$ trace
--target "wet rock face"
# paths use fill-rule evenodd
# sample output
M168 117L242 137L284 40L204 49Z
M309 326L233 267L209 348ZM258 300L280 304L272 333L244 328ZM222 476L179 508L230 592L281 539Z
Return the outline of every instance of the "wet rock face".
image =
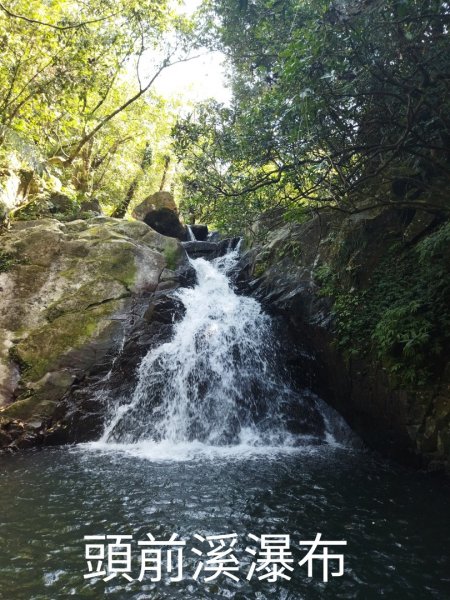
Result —
M433 470L448 470L450 461L450 368L447 357L443 356L433 382L419 389L399 385L370 353L363 356L348 356L339 341L334 325L332 299L323 295L316 274L321 265L342 263L342 249L351 248L341 266L344 276L351 275L351 281L356 290L362 290L371 285L371 275L384 258L387 250L394 243L411 244L427 235L437 223L419 211L384 210L345 217L336 213L324 214L303 224L286 224L275 230L263 246L252 248L242 257L236 283L243 292L255 295L271 313L282 320L281 335L290 372L341 413L356 432L372 447L391 457Z
M170 292L156 292L150 296L136 299L132 307L128 307L124 313L127 320L123 337L118 345L103 361L99 361L93 368L82 373L68 390L59 403L51 417L46 423L46 430L41 442L47 445L91 441L99 438L105 426L105 409L110 401L117 402L121 397L124 402L131 398L132 391L137 383L138 369L142 359L148 351L171 339L174 324L184 315L184 307Z
M102 217L88 220L64 223L51 219L18 223L0 236L4 267L0 273L0 432L0 446L20 447L34 443L43 443L51 435L56 436L63 423L61 402L64 397L76 398L74 389L80 389L81 383L99 377L110 369L118 351L131 335L136 321L152 326L150 316L143 317L156 297L167 294L181 284L188 284L193 276L180 243L175 239L162 236L141 222L130 222ZM79 431L86 429L87 435L95 429L95 420L89 418L96 410L99 415L104 408L92 396L84 403L86 428L80 423ZM155 324L159 321L155 310Z
M241 238L235 238L228 238L217 242L205 241L191 241L183 243L183 246L188 255L192 258L199 258L201 257L210 260L225 255L228 251L236 248Z

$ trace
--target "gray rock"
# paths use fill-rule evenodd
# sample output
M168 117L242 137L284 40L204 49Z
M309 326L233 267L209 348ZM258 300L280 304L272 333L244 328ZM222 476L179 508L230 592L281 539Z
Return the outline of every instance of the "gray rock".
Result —
M143 219L144 222L157 232L163 235L179 239L181 241L185 240L187 236L187 232L185 226L183 226L178 217L177 213L168 208L161 208L147 212Z
M209 239L208 231L208 227L207 225L195 224L191 224L190 228L197 241L215 241Z
M53 219L17 223L0 235L0 246L11 258L8 269L0 273L0 423L0 444L10 445L23 438L23 444L44 443L50 430L54 438L62 423L60 403L81 380L110 366L117 351L135 320L135 307L140 303L147 307L154 294L168 293L189 278L185 255L178 240L160 235L141 222L100 217L84 221L62 223ZM37 435L36 422L45 423ZM11 425L12 421L24 424L22 429ZM92 431L87 417L84 424ZM57 410L60 418L54 421Z
M287 361L291 363L293 376L305 383L342 414L357 433L372 447L387 455L419 466L436 465L450 469L450 366L447 357L443 356L441 372L436 374L435 381L420 389L399 386L370 351L363 356L347 356L339 341L335 330L331 299L324 296L316 275L318 267L326 264L339 269L341 286L345 289L365 290L371 285L371 275L384 259L388 248L397 243L411 244L436 226L436 218L421 212L379 209L346 217L337 212L322 213L304 224L286 224L272 232L266 243L245 253L241 259L238 281L240 289L257 297L269 311L280 319ZM305 355L314 357L305 361Z

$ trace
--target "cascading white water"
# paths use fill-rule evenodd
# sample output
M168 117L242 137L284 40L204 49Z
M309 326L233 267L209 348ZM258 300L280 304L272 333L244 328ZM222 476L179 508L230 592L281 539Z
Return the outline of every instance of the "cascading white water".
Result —
M271 320L255 299L235 294L228 276L239 258L239 247L224 256L209 262L202 258L190 260L197 274L197 286L190 288L182 288L175 294L185 307L184 317L175 325L172 340L149 351L139 366L138 382L130 399L116 406L100 441L101 445L133 445L145 443L167 446L195 444L211 447L250 446L254 447L293 446L298 444L298 437L289 433L285 424L292 407L301 405L300 420L304 421L303 440L314 438L324 441L327 436L326 419L321 415L314 397L301 398L284 382L277 369L277 350L272 331Z
M190 225L187 225L186 227L187 229L189 241L196 241L196 238L194 234Z

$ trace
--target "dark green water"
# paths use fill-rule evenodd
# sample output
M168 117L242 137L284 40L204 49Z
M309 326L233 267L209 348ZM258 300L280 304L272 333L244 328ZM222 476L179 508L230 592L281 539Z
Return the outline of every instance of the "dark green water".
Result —
M78 449L51 449L0 457L1 488L0 505L0 598L7 600L54 600L66 598L156 599L175 598L196 600L206 598L265 599L407 599L450 599L450 517L449 488L443 483L389 464L365 452L333 447L323 447L287 454L154 462L142 458ZM147 579L130 583L123 579L85 581L84 535L107 534L132 534L136 541L145 539L147 532L159 539L167 539L174 532L187 541L184 579L179 583L152 583ZM244 551L248 534L290 533L294 558L298 561L306 552L297 547L300 539L312 539L318 531L327 540L346 540L344 576L323 583L319 574L310 580L304 567L296 566L290 582L245 581L250 557ZM197 559L190 549L194 533L205 534L238 533L235 555L242 561L240 579L237 584L221 575L215 582L194 581L192 577ZM138 554L135 561L134 576L138 575Z

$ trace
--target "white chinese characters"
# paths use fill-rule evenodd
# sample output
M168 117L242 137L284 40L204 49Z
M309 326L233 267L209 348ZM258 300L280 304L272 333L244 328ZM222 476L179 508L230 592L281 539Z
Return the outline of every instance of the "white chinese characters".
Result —
M306 546L311 545L311 547L307 554L299 563L301 567L305 562L308 566L308 577L313 577L313 561L316 560L322 561L323 565L323 581L328 583L329 567L329 562L338 561L338 571L331 572L331 575L335 577L342 576L344 573L344 556L341 554L329 554L328 550L328 546L342 546L348 543L345 541L321 541L321 534L317 532L315 540L309 541L300 541L300 546ZM322 554L317 550L322 546Z
M210 572L211 576L205 577L204 581L209 582L217 578L221 574L238 582L239 578L236 574L239 570L239 562L233 552L233 549L237 541L237 533L204 537L195 533L194 537L201 542L207 541L211 549L206 553L206 557L203 562L198 563L193 579L197 580L202 570L205 572ZM203 556L203 552L195 548L191 551L200 557Z
M177 540L177 534L173 534L168 541L156 541L152 534L147 534L149 541L139 541L138 545L142 547L141 552L141 562L140 573L138 578L141 582L147 572L153 575L149 578L153 582L158 582L162 580L162 574L163 564L165 565L170 581L173 582L181 581L183 577L183 566L182 562L183 554L183 549L187 542L181 540ZM166 560L163 562L164 555Z
M322 533L317 533L314 540L300 540L295 549L310 547L301 559L296 561L291 546L291 537L287 534L264 534L260 536L249 533L248 538L250 544L242 548L241 553L250 557L250 565L247 558L244 565L239 559L238 535L236 533L212 535L193 534L193 541L196 547L188 548L190 561L184 560L188 542L179 538L178 534L172 534L168 539L158 540L150 532L146 539L135 542L132 535L85 535L85 558L87 562L87 571L84 575L85 580L100 579L107 582L120 576L130 582L148 580L152 582L160 582L177 583L190 576L194 581L212 582L222 576L236 582L246 580L250 582L254 579L271 583L284 580L290 580L295 568L306 566L307 577L312 578L315 571L314 566L319 564L322 582L329 582L329 576L340 577L344 575L344 555L333 550L336 546L340 547L348 545L346 541L322 540ZM185 572L185 564L194 565L190 573ZM133 565L133 558L138 552L139 565Z
M290 578L287 572L291 572L295 569L290 564L294 562L293 556L290 550L290 535L263 535L259 538L251 533L248 537L260 543L260 550L255 550L249 547L245 550L254 556L256 560L252 563L246 579L250 580L256 572L258 579L262 580L266 579L270 582L274 582L281 578L289 580Z
M85 540L91 542L86 545L85 552L88 568L88 573L83 576L86 579L103 576L103 581L108 581L119 575L121 575L129 581L133 581L130 575L131 569L131 542L122 542L122 540L132 540L132 535L105 535L103 536L85 536ZM105 543L110 540L110 543ZM103 541L103 543L98 542Z

